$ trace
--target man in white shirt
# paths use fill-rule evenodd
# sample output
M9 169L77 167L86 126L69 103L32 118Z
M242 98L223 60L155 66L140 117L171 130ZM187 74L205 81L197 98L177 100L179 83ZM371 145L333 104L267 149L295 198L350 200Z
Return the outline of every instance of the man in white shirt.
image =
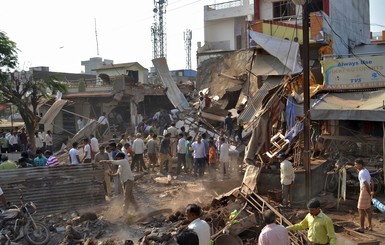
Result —
M18 136L16 131L15 130L11 136L10 136L9 140L9 144L11 147L11 152L17 152L19 147L19 141Z
M117 160L102 160L98 163L103 164L108 164L117 165L118 169L116 173L110 175L112 176L119 175L124 192L124 202L123 209L124 213L127 213L130 204L134 207L135 211L139 208L133 194L134 178L129 164L127 159L125 158L125 154L121 152L115 155Z
M69 154L69 159L71 164L76 165L74 164L79 164L80 162L79 154L79 150L76 148L78 148L78 144L79 143L75 142L71 145L74 146L70 149Z
M184 170L187 174L186 157L186 140L183 134L184 133L179 133L178 138L179 138L177 146L178 161L177 170L177 175L179 175L181 171L181 167L183 164Z
M222 169L221 171L223 175L223 177L226 177L228 171L227 170L227 169L229 165L229 146L226 142L226 140L224 137L220 137L219 143L220 141L220 150L219 161Z
M97 138L92 134L90 135L91 141L90 139L91 153L91 159L94 159L95 155L99 152L99 143Z
M100 135L103 135L107 128L109 124L108 120L106 116L106 114L104 111L103 114L99 117L97 122L100 127L100 131L98 131Z
M141 137L141 133L137 133L136 135L136 139L134 140L132 145L133 157L131 168L133 170L134 170L136 165L137 165L137 169L138 173L140 171L141 173L144 169L146 171L147 169L145 165L143 156L145 148L145 145L143 140Z
M290 242L287 229L281 225L280 224L276 224L276 216L274 212L270 210L265 210L263 214L264 221L266 225L262 230L259 236L258 241L258 245L290 245Z
M201 207L196 204L189 204L186 209L186 216L188 221L191 222L188 226L188 228L194 231L195 231L198 236L199 241L199 245L210 245L210 227L207 223L206 221L200 219L201 213Z
M197 177L199 173L199 177L203 177L204 173L204 164L206 155L205 150L205 146L203 141L202 140L202 136L200 135L198 135L197 141L193 142L191 145L192 151L193 149L194 167L194 177Z
M84 163L91 163L91 147L89 143L89 139L88 138L84 138L86 139L83 139L84 144L83 151L83 155L84 153L82 161Z
M85 126L85 122L84 122L83 118L79 117L79 119L77 121L78 131L79 131Z
M372 180L371 182L371 177L369 171L364 167L364 163L362 159L356 159L354 164L355 168L359 171L358 177L360 184L360 192L357 206L359 214L360 224L360 228L354 230L359 232L364 233L365 227L365 216L367 216L368 224L368 230L373 230L372 225L372 220L371 201L374 195L374 184Z
M279 206L284 207L289 206L290 208L291 202L291 190L295 177L294 169L291 162L286 158L288 157L284 154L286 153L282 153L278 155L278 159L280 162L280 180L282 187L282 204Z

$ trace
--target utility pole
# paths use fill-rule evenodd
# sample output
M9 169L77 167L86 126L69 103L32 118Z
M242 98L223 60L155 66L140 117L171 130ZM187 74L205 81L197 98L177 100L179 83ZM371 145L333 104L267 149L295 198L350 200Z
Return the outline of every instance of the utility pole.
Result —
M309 20L308 3L309 2L305 1L302 6L303 6L303 50L302 54L303 60L302 59L303 66L304 82L303 86L304 90L304 143L303 160L305 168L306 174L305 178L306 182L306 197L308 201L311 196L311 173L310 150L310 105L309 76L310 72L309 59Z

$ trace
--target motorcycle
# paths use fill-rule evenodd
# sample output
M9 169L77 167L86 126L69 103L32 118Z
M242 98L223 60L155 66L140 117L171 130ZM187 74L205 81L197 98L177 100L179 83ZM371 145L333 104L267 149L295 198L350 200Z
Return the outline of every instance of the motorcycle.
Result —
M346 168L347 177L346 184L347 188L352 189L356 192L359 192L360 184L358 178L358 174L356 170L353 166L349 165L348 162L343 163L342 161L337 161L333 170L327 172L327 175L325 181L325 189L330 192L336 192L338 188L338 182L342 180L339 179L339 173L342 168ZM382 176L382 170L383 169L379 168L375 170L369 170L370 175L374 185L374 192L376 196L381 193L383 183Z
M29 244L36 245L44 245L48 243L50 239L50 231L43 223L35 221L32 216L36 211L36 205L32 202L24 203L22 194L20 197L21 202L21 206L11 205L9 209L5 210L0 214L0 218L1 240L3 240L0 244L11 244L11 242L17 242L24 238Z

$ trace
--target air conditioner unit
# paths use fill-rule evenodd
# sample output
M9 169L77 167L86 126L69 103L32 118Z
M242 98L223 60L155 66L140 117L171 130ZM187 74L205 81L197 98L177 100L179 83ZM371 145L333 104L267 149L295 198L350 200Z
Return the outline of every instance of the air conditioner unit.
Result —
M292 0L292 2L296 5L302 5L307 1L305 0Z

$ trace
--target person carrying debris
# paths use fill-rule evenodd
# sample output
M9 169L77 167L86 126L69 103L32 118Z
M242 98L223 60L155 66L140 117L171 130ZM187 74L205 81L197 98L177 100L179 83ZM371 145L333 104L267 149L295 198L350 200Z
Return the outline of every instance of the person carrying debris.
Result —
M202 212L201 207L196 204L188 204L187 208L186 209L186 216L188 221L191 222L188 226L188 228L194 231L198 235L199 245L210 245L210 227L207 223L206 221L200 219Z
M258 241L258 245L290 245L290 242L287 229L281 225L276 223L276 217L275 213L271 210L267 210L263 212L263 216L264 222L266 225L262 230L259 236Z
M320 203L318 199L314 198L307 203L307 207L309 212L306 216L300 223L285 227L290 231L295 231L308 229L308 238L311 244L323 244L336 245L336 236L332 220L326 215L322 211L320 208Z
M100 164L108 164L117 165L119 170L115 173L111 173L110 176L115 176L119 175L124 192L124 198L123 213L127 213L129 206L132 205L136 212L139 209L138 205L134 197L133 192L134 181L134 177L132 173L131 168L128 161L125 157L125 153L119 152L116 156L116 160L102 160L101 159Z
M278 155L278 159L280 162L280 180L282 188L282 204L278 205L281 207L290 207L291 203L291 190L295 177L294 169L291 162L287 159L286 153L282 153Z

